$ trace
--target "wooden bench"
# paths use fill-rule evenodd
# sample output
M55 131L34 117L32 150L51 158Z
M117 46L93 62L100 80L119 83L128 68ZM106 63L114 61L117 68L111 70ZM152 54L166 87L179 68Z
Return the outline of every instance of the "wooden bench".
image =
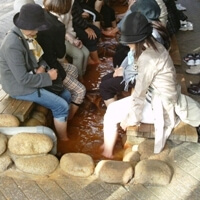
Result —
M173 130L171 135L170 135L169 139L174 140L181 141L194 142L198 142L198 136L196 128L189 125L183 122L179 122L181 123ZM154 125L152 124L143 124L143 123L139 126L132 126L128 127L126 133L128 142L133 143L133 141L138 141L139 138L154 138ZM182 93L186 95L187 95L187 90L185 82L185 79L183 74L177 74L177 80L181 86Z
M175 35L172 35L171 38L171 48L169 52L174 64L174 65L179 66L181 66L181 57L178 44L177 40Z
M20 121L21 122L23 122L28 118L30 113L33 109L35 104L33 102L18 100L12 98L7 94L5 92L2 88L1 84L0 87L0 113L9 114L11 114L17 117Z

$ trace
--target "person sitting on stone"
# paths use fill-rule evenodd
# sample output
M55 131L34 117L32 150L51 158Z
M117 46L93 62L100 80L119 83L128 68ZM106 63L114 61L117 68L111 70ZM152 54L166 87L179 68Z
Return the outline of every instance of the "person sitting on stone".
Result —
M53 115L55 128L58 139L68 141L67 130L67 120L68 118L71 100L71 94L66 88L58 95L48 91L43 87L51 86L53 81L57 79L58 74L57 70L52 68L46 72L45 70L48 65L42 58L43 52L41 47L34 38L37 36L38 31L43 31L48 29L49 25L45 17L44 9L39 4L26 4L21 7L20 12L14 15L13 20L15 26L8 32L1 45L0 52L0 66L1 82L3 90L13 98L20 100L31 101L41 105L51 110Z
M78 76L78 72L77 67L69 63L66 59L65 33L65 25L57 19L58 17L49 12L48 9L52 10L53 9L60 12L62 14L66 14L70 10L71 6L68 1L64 1L62 7L59 5L60 1L58 0L51 1L43 0L43 4L46 11L45 14L46 19L50 26L50 28L44 31L39 31L36 38L38 42L41 46L44 52L43 57L47 63L49 67L57 69L63 80L63 83L67 89L71 92L71 100L70 111L68 119L72 119L78 109L80 105L83 101L85 96L86 90L85 86L77 80ZM22 1L17 4L19 8L25 4L26 4L26 1ZM29 3L35 4L34 0L28 0Z
M133 12L127 15L121 29L121 42L129 46L134 53L132 56L134 57L138 71L136 84L133 92L130 96L114 102L109 105L104 116L103 128L104 134L104 143L102 146L103 151L102 155L108 158L114 158L113 152L118 134L117 128L118 122L124 131L130 126L139 126L141 123L154 124L155 130L155 138L154 153L160 153L165 146L166 141L170 135L174 127L176 127L180 120L194 127L198 127L200 124L200 104L186 95L181 94L181 89L176 80L176 73L174 65L169 53L164 46L155 40L152 36L152 25L147 21L146 17L139 12Z
M72 12L71 14L72 7L74 3L74 0L66 0L62 1L58 0L52 0L48 1L43 1L43 4L47 4L50 6L45 6L46 11L47 10L57 17L59 21L61 21L65 26L66 32L65 37L66 55L72 58L72 64L77 67L78 71L78 79L83 82L83 77L85 74L87 69L89 54L90 53L88 49L87 48L77 36L76 32L74 30L72 22ZM70 8L68 12L63 14L59 12L65 7L65 6Z
M117 49L113 57L114 72L112 72L104 76L101 80L100 87L100 93L107 107L112 102L117 100L117 94L123 91L128 91L129 89L134 87L137 74L137 67L134 62L134 57L129 56L135 53L125 45L120 44ZM162 25L158 19L160 15L160 9L157 3L153 0L142 0L136 2L131 8L132 12L137 11L141 12L151 23L153 28L152 36L159 42L164 45L166 49L170 49L170 38L166 28Z
M62 11L59 4L60 0L55 0L51 1L47 0L43 0L44 9L46 10L45 14L47 21L51 26L48 30L40 31L37 36L37 40L43 49L44 53L43 57L47 63L51 68L55 68L60 69L60 71L64 69L65 73L65 78L64 76L63 82L64 86L70 91L71 95L71 101L70 110L68 118L69 120L72 119L78 110L79 107L83 102L85 96L86 90L85 86L80 82L78 80L78 71L77 67L69 63L66 59L65 32L66 34L65 25L59 21L58 17L49 12L51 9L62 12L61 14L66 14L70 10L71 6L67 6L69 1L65 1L66 4L63 4Z

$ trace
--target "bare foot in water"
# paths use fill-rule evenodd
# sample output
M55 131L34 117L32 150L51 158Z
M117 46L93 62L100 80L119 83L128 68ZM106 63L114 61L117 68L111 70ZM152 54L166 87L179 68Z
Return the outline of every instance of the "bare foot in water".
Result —
M103 151L104 149L104 144L102 144L99 149L101 150L99 151Z
M105 36L110 37L115 37L116 36L116 32L115 32L112 30L102 30L102 34Z
M113 157L112 153L108 152L104 150L101 155L105 157L106 158L110 159L114 159L114 155Z
M102 63L101 60L97 60L95 61L89 58L88 61L88 65L97 65Z
M105 150L104 145L103 143L100 147L100 150L104 151L100 154L106 158L110 159L114 159L114 157L112 153L113 152L111 152L107 150Z

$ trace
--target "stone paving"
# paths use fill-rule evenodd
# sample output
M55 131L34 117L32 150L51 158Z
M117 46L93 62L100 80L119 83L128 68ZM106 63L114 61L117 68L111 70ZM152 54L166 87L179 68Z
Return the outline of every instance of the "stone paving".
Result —
M159 187L129 183L125 185L109 184L102 182L94 175L87 178L80 178L64 175L59 168L58 172L49 176L35 176L11 169L8 172L0 174L0 200L69 200L94 200L170 200L200 200L200 145L197 143L182 142L178 143L173 142L171 155L172 159L171 164L174 170L174 176L169 185L163 187ZM194 31L178 32L177 37L182 57L183 56L194 51L199 51L200 37L199 39L200 27L199 18L200 4L200 0L188 0L179 0L178 2L187 8L186 14L194 24ZM12 26L13 8L13 0L0 0L0 44L7 31ZM195 82L199 82L199 76L195 76L187 75L187 84L191 81ZM187 67L184 63L176 70L180 73L183 73ZM198 100L198 97L193 97Z

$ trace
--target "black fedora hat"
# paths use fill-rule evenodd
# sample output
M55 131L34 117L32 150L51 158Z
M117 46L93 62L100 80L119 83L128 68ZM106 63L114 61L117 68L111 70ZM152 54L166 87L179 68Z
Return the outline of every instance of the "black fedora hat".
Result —
M45 30L49 28L49 26L45 18L44 10L40 5L36 4L29 3L22 6L19 13L16 14L13 19L14 24L19 28L25 30L36 30L40 31Z
M123 25L122 23L121 31L121 35L120 42L124 44L132 44L137 43L143 40L152 34L152 27L144 15L139 12L133 12L129 14L128 14L125 19Z

